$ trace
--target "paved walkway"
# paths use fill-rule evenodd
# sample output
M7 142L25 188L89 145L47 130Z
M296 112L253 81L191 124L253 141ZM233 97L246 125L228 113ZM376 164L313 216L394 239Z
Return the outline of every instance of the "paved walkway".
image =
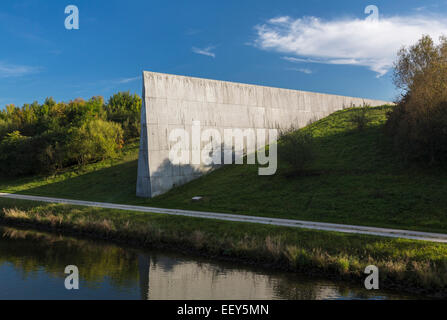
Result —
M273 218L252 216L239 215L223 213L206 212L185 210L157 208L140 206L85 201L64 199L45 197L14 194L0 193L0 197L4 198L24 200L64 204L93 207L143 212L164 214L200 218L230 221L246 222L289 227L329 231L370 235L408 239L447 243L447 234L432 233L393 229L338 224L317 222Z

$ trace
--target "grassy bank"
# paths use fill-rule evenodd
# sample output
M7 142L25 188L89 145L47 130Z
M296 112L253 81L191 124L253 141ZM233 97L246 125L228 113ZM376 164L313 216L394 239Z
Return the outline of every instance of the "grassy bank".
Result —
M18 225L98 238L147 247L152 246L166 246L209 256L235 260L309 274L316 273L356 282L363 287L364 269L369 264L379 266L381 289L397 289L413 292L446 295L447 279L447 245L426 242L327 232L242 223L217 221L202 219L82 207L39 203L6 199L0 199L0 223L6 225Z
M407 229L447 233L447 169L438 167L431 168L405 165L393 155L391 143L382 133L387 113L391 107L373 107L369 112L372 121L364 131L359 132L349 120L355 110L349 109L338 112L309 126L306 130L312 131L316 141L316 161L309 170L310 174L291 178L283 174L287 166L280 157L278 173L272 176L258 176L257 166L243 165L227 166L208 175L154 199L142 199L135 196L138 150L138 141L127 145L123 156L119 159L96 163L83 168L74 168L50 177L37 177L17 179L0 179L0 191L7 192L129 204L222 212L295 219ZM204 199L200 202L192 202L191 198L200 195Z

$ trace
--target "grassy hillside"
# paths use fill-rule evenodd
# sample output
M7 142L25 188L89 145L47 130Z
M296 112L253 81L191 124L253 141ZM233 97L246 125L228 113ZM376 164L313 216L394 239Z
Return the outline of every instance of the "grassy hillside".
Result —
M310 125L306 130L311 130L316 138L317 159L310 169L310 174L291 178L281 174L286 168L280 157L278 173L273 176L257 176L257 166L245 165L227 166L208 175L154 199L139 199L135 195L138 149L138 142L128 145L122 159L91 165L81 170L76 168L52 177L38 177L0 181L0 191L98 201L223 212L297 219L412 229L447 233L447 169L404 166L392 155L391 144L382 133L388 107L371 108L370 114L373 120L365 131L359 133L349 121L353 109L343 110ZM200 202L192 202L191 197L200 195L205 198Z

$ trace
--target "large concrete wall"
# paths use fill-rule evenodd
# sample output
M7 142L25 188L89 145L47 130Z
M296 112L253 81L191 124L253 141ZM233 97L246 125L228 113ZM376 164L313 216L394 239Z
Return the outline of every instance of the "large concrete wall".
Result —
M189 182L213 168L202 165L173 165L169 159L169 151L173 144L169 142L169 133L174 129L182 128L191 133L192 121L201 121L202 130L215 127L222 135L225 128L287 129L292 126L299 127L305 126L312 120L317 120L345 107L366 103L372 106L382 105L389 102L382 101L267 87L164 74L143 71L143 105L142 109L140 151L138 166L137 197L153 197L161 194L176 186Z

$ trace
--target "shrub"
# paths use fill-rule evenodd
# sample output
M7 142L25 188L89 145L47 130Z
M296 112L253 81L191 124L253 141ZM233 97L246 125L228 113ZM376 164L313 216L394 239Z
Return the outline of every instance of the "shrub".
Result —
M371 120L369 116L369 112L370 106L367 104L363 104L363 106L362 107L353 109L352 114L350 118L351 123L352 123L356 126L357 130L362 131L366 128L368 124Z
M16 176L34 173L34 166L33 155L31 145L31 138L23 136L18 130L5 135L7 136L0 142L0 174L7 176Z
M68 144L68 157L76 160L78 164L83 165L89 162L98 161L103 159L116 157L123 145L123 131L120 125L116 123L99 120L93 120L86 123L79 128L74 128L69 131L70 141Z
M396 86L404 90L404 95L395 108L389 113L386 127L387 131L393 139L396 150L407 160L420 160L433 164L447 159L447 38L441 37L439 45L435 45L430 37L424 36L418 43L409 48L403 48L399 53L395 68L394 79Z
M56 169L61 168L64 162L65 150L57 140L57 137L54 133L50 132L34 137L29 137L23 136L19 131L15 131L7 134L0 144L0 175L5 176L20 176L33 174L54 172Z
M312 134L306 131L301 130L282 136L279 145L279 155L285 162L289 164L292 173L298 173L304 170L305 167L312 163L315 157L313 138Z
M286 136L293 134L299 130L300 129L298 125L294 124L292 124L287 128L280 128L278 125L276 129L278 130L279 134L279 140L283 139ZM311 123L311 121L309 121L308 125L312 124Z
M447 159L447 100L434 106L423 105L421 108L414 107L411 103L405 102L401 102L388 114L388 118L386 126L387 131L393 138L394 147L399 153L405 161L414 160L427 162L433 164Z
M62 169L66 165L73 164L67 159L66 140L67 130L60 130L54 131L48 131L41 135L36 136L32 138L33 149L35 161L36 173L53 173L59 169Z

